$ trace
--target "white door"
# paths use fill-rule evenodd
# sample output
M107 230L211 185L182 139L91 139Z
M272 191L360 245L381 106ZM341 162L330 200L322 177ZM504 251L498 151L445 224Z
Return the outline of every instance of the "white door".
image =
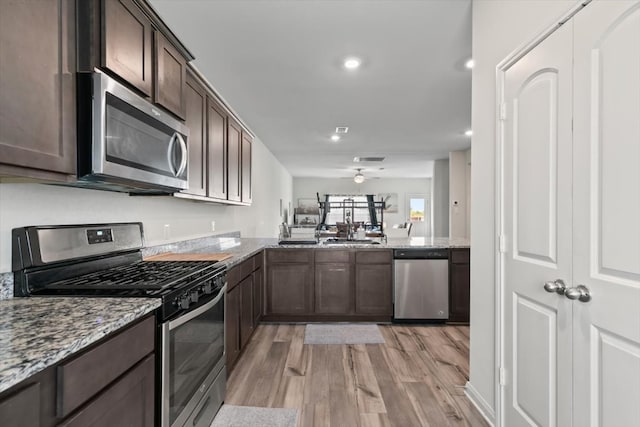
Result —
M572 159L571 117L572 113L572 29L570 21L507 69L504 78L504 96L506 115L503 121L503 211L503 232L507 244L503 259L504 273L503 312L505 388L504 411L504 425L509 427L526 426L552 426L565 427L571 425L571 302L558 293L545 291L544 284L552 291L557 279L569 283L572 275L572 205L571 201Z
M574 276L572 286L583 285L589 289L592 299L587 303L573 301L574 355L574 426L640 426L640 1L593 1L574 17L574 194Z

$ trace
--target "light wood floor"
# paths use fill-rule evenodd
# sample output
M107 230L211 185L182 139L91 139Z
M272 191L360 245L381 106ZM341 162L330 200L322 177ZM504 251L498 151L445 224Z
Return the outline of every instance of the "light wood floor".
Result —
M235 405L267 407L296 408L300 410L299 427L319 426L350 427L396 426L401 427L424 426L488 426L486 422L464 394L464 385L468 379L469 326L413 326L381 325L380 329L385 339L386 344L346 345L303 345L305 325L281 325L265 324L259 326L247 348L229 378L226 403Z

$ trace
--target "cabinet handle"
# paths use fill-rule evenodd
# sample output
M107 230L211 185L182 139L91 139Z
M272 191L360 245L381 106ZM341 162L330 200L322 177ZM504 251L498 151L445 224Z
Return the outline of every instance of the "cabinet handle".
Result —
M582 302L587 302L591 300L591 295L589 290L586 286L582 285L577 286L566 289L565 294L566 297L571 300L578 300Z
M561 295L565 294L566 288L564 281L560 279L556 279L555 281L549 281L545 282L544 286L544 290L547 292L552 293L557 293Z

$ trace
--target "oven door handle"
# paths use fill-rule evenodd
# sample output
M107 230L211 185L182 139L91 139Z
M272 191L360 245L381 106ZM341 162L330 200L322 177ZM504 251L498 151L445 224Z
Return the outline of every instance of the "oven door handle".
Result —
M168 323L169 329L170 331L178 327L209 310L217 304L224 296L226 292L226 283L220 291L218 295L213 300L202 306L181 316L174 320Z

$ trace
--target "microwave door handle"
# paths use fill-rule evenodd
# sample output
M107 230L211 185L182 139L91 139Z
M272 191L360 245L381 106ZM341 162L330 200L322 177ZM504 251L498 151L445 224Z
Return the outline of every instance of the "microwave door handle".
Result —
M180 176L183 173L187 166L188 155L187 146L182 135L176 132L175 135L180 145L181 153L181 159L180 164L176 173L176 176Z
M168 162L173 171L174 176L180 176L184 171L187 165L187 149L185 141L179 133L175 132L172 136L169 142L167 153ZM176 169L173 159L173 152L176 141L180 144L181 157L179 166Z

